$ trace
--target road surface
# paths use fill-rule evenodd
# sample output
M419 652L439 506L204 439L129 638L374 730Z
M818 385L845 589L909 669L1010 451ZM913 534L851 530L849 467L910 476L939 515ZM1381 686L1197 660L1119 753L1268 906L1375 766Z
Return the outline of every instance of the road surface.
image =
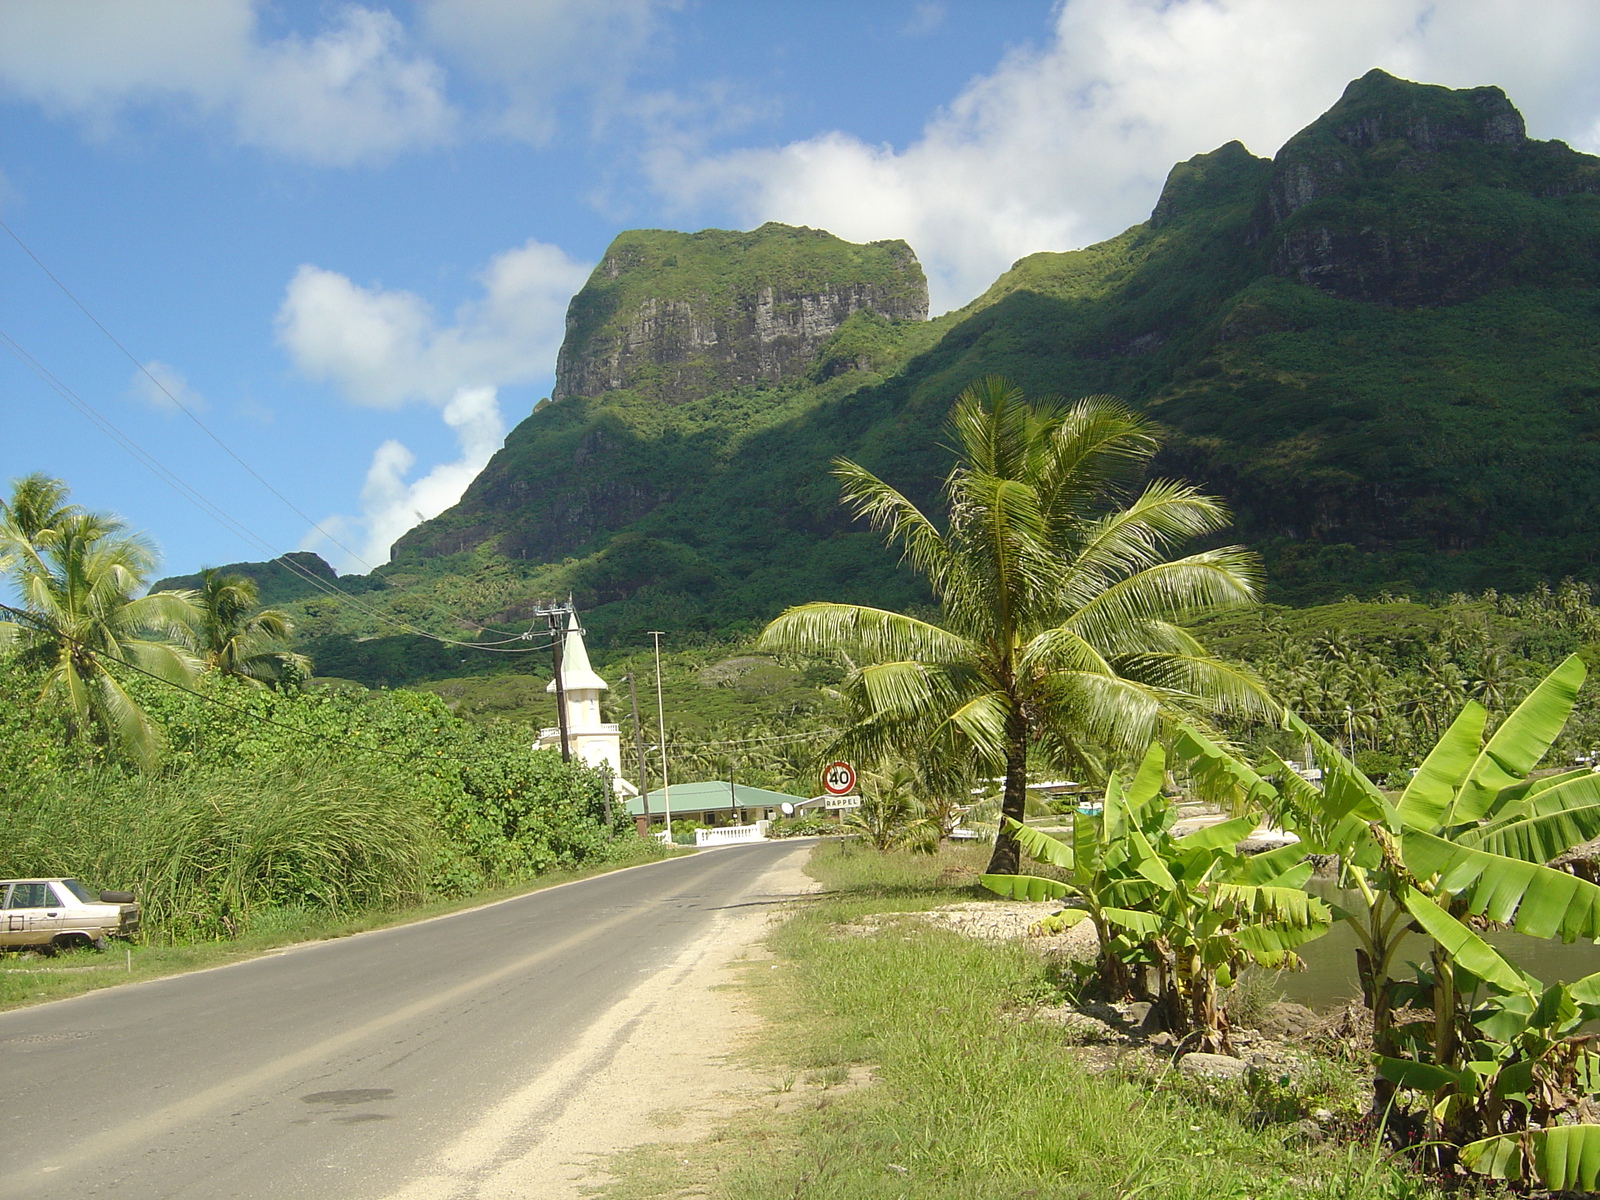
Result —
M0 1194L9 1200L114 1195L121 1200L338 1197L342 1200L447 1200L491 1194L538 1196L538 1138L625 1040L638 1036L691 957L728 935L733 920L778 903L777 880L792 876L806 848L780 842L725 848L593 878L448 917L303 947L223 968L112 989L0 1015ZM665 1048L722 1050L716 1029L673 1027L664 1019L647 1032ZM521 1159L517 1184L482 1185L511 1159Z

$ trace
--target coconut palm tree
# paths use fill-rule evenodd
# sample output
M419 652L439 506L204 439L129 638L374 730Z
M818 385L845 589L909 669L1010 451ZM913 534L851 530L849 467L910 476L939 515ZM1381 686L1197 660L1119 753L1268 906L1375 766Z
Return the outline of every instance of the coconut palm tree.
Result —
M1054 766L1079 769L1099 751L1126 756L1148 744L1165 714L1188 707L1265 713L1270 706L1259 683L1248 672L1210 657L1179 620L1256 602L1255 558L1235 546L1172 559L1167 554L1180 543L1216 532L1228 522L1222 503L1182 484L1160 481L1133 490L1160 441L1148 423L1111 397L1028 402L1008 381L990 377L964 390L950 416L958 458L942 489L949 513L943 529L900 493L854 462L836 461L845 504L902 547L906 561L925 576L942 609L939 622L857 605L815 602L788 609L765 629L764 646L808 653L840 653L854 665L841 689L857 716L837 748L868 761L883 761L898 750L931 744L989 774L1005 773L1002 815L1022 820L1029 748ZM989 873L1015 873L1019 845L1002 820Z
M287 670L309 675L310 659L284 648L293 628L286 614L276 609L257 610L259 590L255 582L244 575L226 575L213 567L201 570L201 585L194 597L198 618L194 633L206 667L222 675L262 685L282 678Z
M8 500L0 499L0 555L6 554L5 545L17 541L32 544L39 533L53 527L69 516L82 515L83 510L77 506L67 504L68 488L64 482L38 472L13 481L12 497Z
M0 524L0 557L9 558L8 572L20 595L22 607L0 633L0 648L10 648L45 671L41 699L64 709L71 729L117 748L142 765L150 765L163 746L161 732L129 694L114 669L120 662L174 683L190 683L198 663L185 647L196 615L190 592L164 592L136 597L154 565L154 552L148 541L125 532L119 520L64 504L66 488L58 482L29 477L18 482Z

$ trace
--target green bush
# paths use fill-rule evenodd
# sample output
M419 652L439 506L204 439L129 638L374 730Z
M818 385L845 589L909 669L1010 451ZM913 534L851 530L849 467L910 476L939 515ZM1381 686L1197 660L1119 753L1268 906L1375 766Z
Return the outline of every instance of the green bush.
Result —
M849 832L839 821L829 818L811 815L803 815L798 817L778 819L771 822L767 831L768 838L780 838L831 835L839 835Z
M34 778L26 795L11 794L0 812L0 870L9 875L63 875L79 877L91 886L132 889L142 901L147 928L160 940L226 937L244 932L255 914L274 908L320 909L335 914L397 907L422 900L441 849L425 798L394 774L386 781L322 753L287 758L271 766L190 772L179 778L133 776L110 770Z
M166 731L169 748L158 769L145 776L98 764L30 701L38 681L11 670L0 690L0 875L59 874L81 877L92 886L134 889L144 904L146 929L158 941L235 936L262 914L287 907L338 914L405 907L431 896L456 896L531 879L545 872L626 858L637 848L619 805L605 823L605 777L585 765L563 763L556 752L531 750L526 729L498 724L470 725L453 717L438 696L406 692L275 692L210 678L199 685L209 700L136 679L129 688Z

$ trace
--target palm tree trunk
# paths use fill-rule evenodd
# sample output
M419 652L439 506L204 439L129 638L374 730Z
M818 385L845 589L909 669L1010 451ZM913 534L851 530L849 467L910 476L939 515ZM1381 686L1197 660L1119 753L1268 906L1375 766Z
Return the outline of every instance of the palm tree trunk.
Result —
M1009 817L1019 822L1025 818L1026 772L1026 727L1020 716L1013 716L1009 722L1005 785L1002 799L1000 825L991 859L987 868L988 874L1017 874L1020 866L1020 847L1015 837L1008 831L1005 818Z

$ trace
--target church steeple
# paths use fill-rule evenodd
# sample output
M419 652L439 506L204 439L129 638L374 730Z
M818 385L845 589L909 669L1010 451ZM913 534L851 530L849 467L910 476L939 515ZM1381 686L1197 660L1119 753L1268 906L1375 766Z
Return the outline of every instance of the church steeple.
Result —
M575 756L595 767L605 762L611 769L618 792L625 796L638 794L633 785L621 777L620 732L618 725L601 721L601 694L608 690L608 683L594 671L587 653L583 631L576 613L570 612L562 646L561 678L566 706L569 744ZM542 749L560 748L560 730L558 726L541 730L538 745ZM546 689L547 693L556 694L556 681L552 679Z
M577 616L575 612L570 613L562 654L562 682L570 703L573 691L608 691L608 684L592 670L587 653L582 630ZM553 678L545 690L553 695L556 691L556 682Z

